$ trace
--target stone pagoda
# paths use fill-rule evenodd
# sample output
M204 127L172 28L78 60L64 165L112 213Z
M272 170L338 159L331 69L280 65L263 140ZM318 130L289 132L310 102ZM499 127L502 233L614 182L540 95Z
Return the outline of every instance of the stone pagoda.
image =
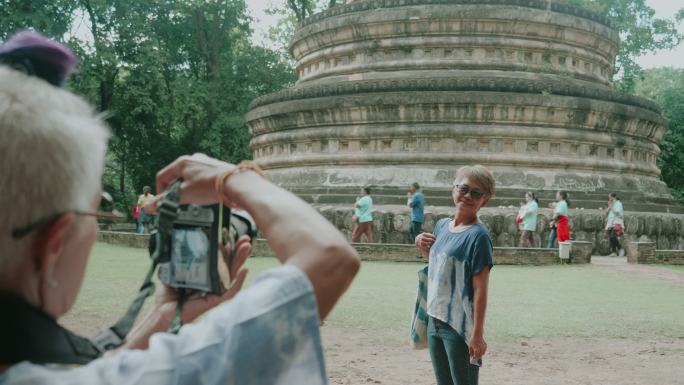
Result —
M598 252L606 247L601 232L607 193L618 192L628 212L627 230L632 238L657 240L659 248L684 248L681 208L673 200L656 164L660 142L667 128L658 105L650 100L613 91L610 79L619 42L618 35L606 18L574 6L548 0L366 0L335 7L306 19L296 33L291 46L299 79L294 87L255 99L246 117L255 161L266 170L270 179L314 204L342 228L349 228L349 211L360 186L371 186L377 210L376 227L379 238L386 242L403 242L406 221L405 192L411 181L423 185L430 213L427 225L453 208L450 192L456 170L462 165L480 163L490 168L497 178L497 194L481 217L488 224L498 246L514 246L517 233L512 218L525 190L537 192L544 207L560 189L570 192L574 238L594 242Z

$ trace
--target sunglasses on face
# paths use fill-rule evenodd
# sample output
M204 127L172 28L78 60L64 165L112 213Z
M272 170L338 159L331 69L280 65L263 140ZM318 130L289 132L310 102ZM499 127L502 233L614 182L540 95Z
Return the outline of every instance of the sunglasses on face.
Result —
M71 213L82 216L94 216L98 218L105 218L110 221L119 221L125 219L125 215L115 209L115 207L112 196L106 192L102 192L99 206L97 210L67 210L59 212L32 223L26 226L13 229L12 233L12 237L16 239L20 239L41 227L55 220L64 214Z
M465 184L456 184L455 186L458 190L460 194L464 195L470 194L471 198L476 200L480 199L486 195L486 193L476 189L472 189L469 185Z

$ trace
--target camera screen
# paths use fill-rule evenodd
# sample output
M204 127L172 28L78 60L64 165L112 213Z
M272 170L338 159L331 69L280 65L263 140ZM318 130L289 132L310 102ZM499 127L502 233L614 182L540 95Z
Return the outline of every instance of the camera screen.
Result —
M175 284L181 287L200 289L206 290L209 284L209 265L210 240L206 233L199 227L190 227L186 228L175 228L172 235L171 258L171 262Z

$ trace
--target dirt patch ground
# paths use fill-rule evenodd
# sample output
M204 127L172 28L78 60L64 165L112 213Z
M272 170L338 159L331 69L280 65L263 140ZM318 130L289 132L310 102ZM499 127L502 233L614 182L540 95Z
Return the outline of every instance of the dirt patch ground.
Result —
M646 278L656 279L670 282L678 286L684 286L684 272L669 270L660 266L654 265L633 264L627 263L626 258L612 257L592 257L592 265L606 270L619 272L624 274L628 274Z
M568 385L573 384L635 384L684 384L684 339L668 341L633 341L622 339L585 339L558 338L554 339L526 339L511 343L491 343L484 365L480 372L480 384ZM369 332L363 330L335 328L324 326L322 331L330 383L339 385L382 384L398 385L435 384L428 350L413 350L406 346L387 344Z
M621 385L674 384L684 384L684 339L636 341L625 339L584 339L564 338L542 339L529 338L509 343L490 342L488 353L480 373L480 383L498 385L514 384L519 385L594 385L617 384ZM402 385L435 384L428 350L412 350L409 346L386 341L372 331L324 326L322 332L328 373L331 385L356 385L377 384ZM92 335L98 328L92 325L104 325L114 321L96 315L81 313L65 317L62 323L72 330L85 335Z

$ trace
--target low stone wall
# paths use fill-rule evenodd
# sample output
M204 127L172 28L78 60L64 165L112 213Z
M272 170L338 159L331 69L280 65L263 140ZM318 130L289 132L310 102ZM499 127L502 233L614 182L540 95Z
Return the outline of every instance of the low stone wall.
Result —
M494 247L494 265L547 265L560 263L558 249L524 248ZM380 244L354 243L353 246L359 254L362 260L369 261L417 262L423 260L414 246L406 244ZM591 254L588 242L581 242L573 246L571 257L573 263L591 263ZM262 256L273 256L273 251L264 239L257 239L254 244L254 254Z
M678 214L625 212L625 234L620 241L624 244L632 242L655 242L658 249L669 250L684 250L684 215ZM571 240L589 242L592 246L592 255L605 255L609 253L609 239L604 230L606 212L599 210L585 210L576 208L570 210ZM408 243L409 210L406 206L374 206L373 236L375 242L395 244ZM517 208L490 208L486 207L480 210L480 220L488 227L495 247L518 247L520 234L515 218L517 214ZM339 205L313 205L319 212L350 238L353 227L351 207L346 207ZM453 208L428 206L425 212L424 231L433 231L436 221L453 215ZM549 217L552 211L548 209L540 209L537 226L538 231L534 235L536 246L545 245L549 234Z
M657 263L669 264L676 265L684 265L684 250L656 250L656 257Z
M129 232L105 231L98 231L98 242L106 243L124 246L138 248L147 248L149 241L149 234L137 234Z
M510 265L544 265L560 263L558 249L528 248L494 247L494 263ZM423 260L414 246L406 244L378 244L356 243L352 246L357 250L362 260L373 261L415 262ZM99 231L98 236L99 242L137 248L148 248L149 234L142 235L126 232ZM591 263L591 244L587 242L573 242L571 253L572 263ZM274 256L273 252L265 239L256 239L253 244L253 254L260 256ZM684 250L680 253L684 255Z
M648 264L669 264L684 265L684 250L657 250L654 242L630 242L627 246L627 258L629 263Z

